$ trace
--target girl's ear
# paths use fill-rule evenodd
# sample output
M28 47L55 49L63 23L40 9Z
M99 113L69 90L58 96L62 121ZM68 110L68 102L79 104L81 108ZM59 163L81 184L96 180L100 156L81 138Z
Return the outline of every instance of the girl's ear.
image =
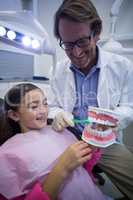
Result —
M15 122L19 121L19 114L16 112L12 110L9 110L7 115L8 117L9 118L15 121Z

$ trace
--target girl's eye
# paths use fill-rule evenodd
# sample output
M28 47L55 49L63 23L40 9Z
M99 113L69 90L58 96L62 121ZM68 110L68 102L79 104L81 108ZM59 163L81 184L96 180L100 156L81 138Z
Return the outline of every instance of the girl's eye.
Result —
M38 108L38 105L34 105L29 107L30 109L34 109Z

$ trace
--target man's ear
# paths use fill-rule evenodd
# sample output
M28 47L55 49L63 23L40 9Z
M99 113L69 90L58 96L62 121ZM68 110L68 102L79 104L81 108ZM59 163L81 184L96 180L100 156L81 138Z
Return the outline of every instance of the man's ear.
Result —
M16 112L12 110L9 110L7 115L8 117L9 118L15 121L15 122L19 121L19 114Z
M96 43L100 40L100 35L98 34L96 34L94 38Z

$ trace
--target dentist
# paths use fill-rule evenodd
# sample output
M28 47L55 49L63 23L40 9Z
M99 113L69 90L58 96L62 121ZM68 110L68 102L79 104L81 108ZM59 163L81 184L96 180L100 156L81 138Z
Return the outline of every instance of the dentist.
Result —
M74 125L72 121L73 117L80 119L85 119L87 116L87 112L88 106L93 106L110 109L120 114L121 118L118 130L117 143L105 149L99 162L99 164L102 169L119 189L126 197L126 199L133 199L133 156L122 143L122 130L130 124L133 120L133 87L132 89L133 81L132 79L133 75L133 64L127 59L121 56L103 51L97 44L98 40L99 40L102 28L102 22L98 14L96 9L90 0L64 0L56 12L55 16L54 33L59 42L60 47L65 51L67 58L62 62L58 63L55 74L51 80L51 99L49 99L50 110L49 117L54 119L52 125L55 130L62 132L67 126L79 139L85 125Z

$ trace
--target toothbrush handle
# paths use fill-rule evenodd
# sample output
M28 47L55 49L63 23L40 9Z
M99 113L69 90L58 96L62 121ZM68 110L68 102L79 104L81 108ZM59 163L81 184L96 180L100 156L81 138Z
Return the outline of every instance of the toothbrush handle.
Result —
M84 120L77 119L73 119L73 122L76 124L89 124L91 122L87 119L82 119Z

